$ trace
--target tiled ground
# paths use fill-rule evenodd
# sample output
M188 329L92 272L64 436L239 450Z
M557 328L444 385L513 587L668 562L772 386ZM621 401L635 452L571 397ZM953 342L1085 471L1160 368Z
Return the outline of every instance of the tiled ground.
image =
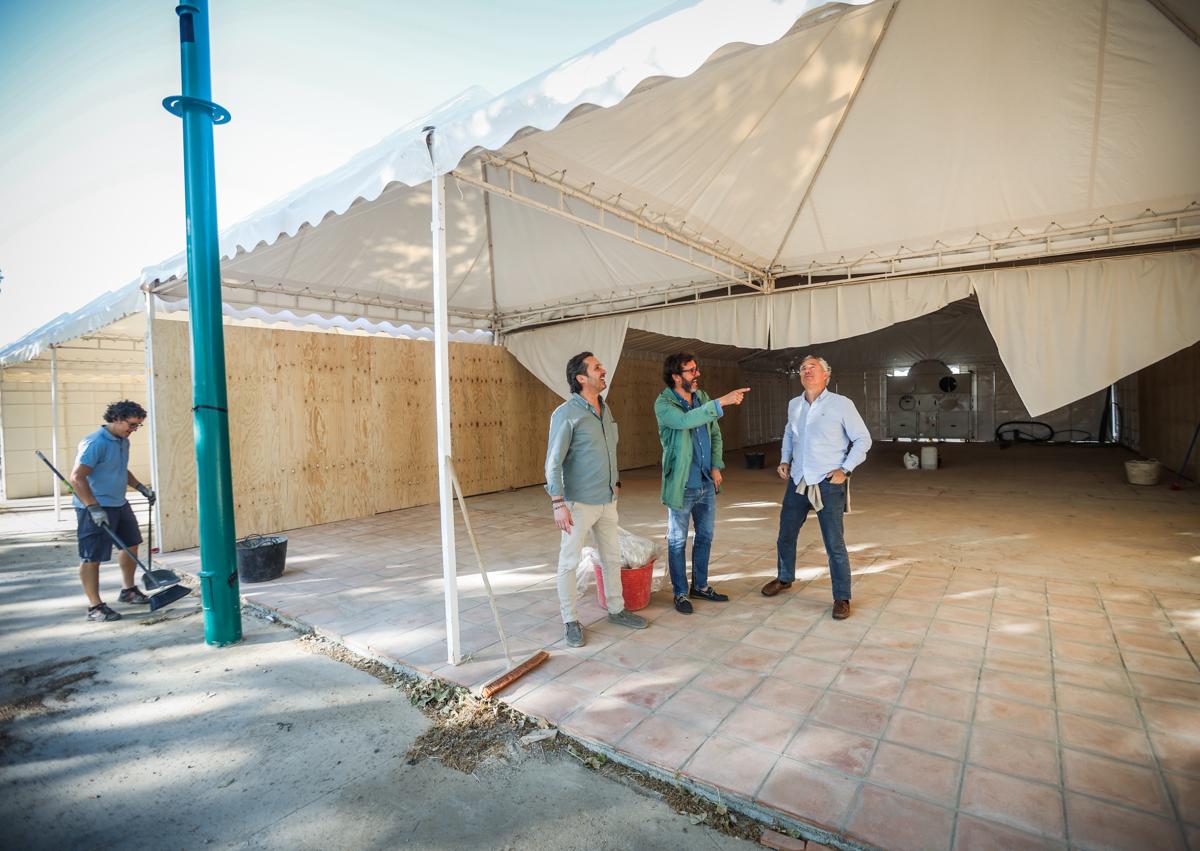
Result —
M558 536L537 488L469 500L515 657L547 646L553 658L502 695L520 709L559 724L565 731L735 796L887 849L1012 848L1200 848L1200 492L1125 486L1119 449L946 447L938 472L905 472L897 448L884 445L854 479L854 514L846 519L855 577L853 617L831 621L828 581L815 521L801 533L800 583L774 599L757 592L774 573L774 540L781 484L771 471L730 470L721 500L711 581L733 601L698 605L692 617L674 613L666 590L653 595L647 631L632 632L606 623L590 589L581 608L588 644L579 650L564 648L552 576ZM292 532L287 573L279 581L242 587L244 595L335 635L349 645L475 687L505 667L475 563L459 522L462 637L469 661L446 665L437 511L428 507ZM655 470L623 474L622 525L656 539L666 534ZM187 567L194 552L169 557Z

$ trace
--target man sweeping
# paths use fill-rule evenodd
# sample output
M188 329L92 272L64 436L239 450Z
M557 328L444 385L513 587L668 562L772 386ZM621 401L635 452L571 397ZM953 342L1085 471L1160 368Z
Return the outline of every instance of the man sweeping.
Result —
M552 413L545 466L546 481L555 523L562 533L557 573L557 585L567 645L580 648L585 643L576 608L577 592L576 577L585 538L592 531L600 554L609 622L637 629L646 628L646 619L625 610L623 599L617 501L620 485L617 458L617 424L600 394L606 387L606 370L591 352L582 352L569 359L565 373L572 395Z
M99 590L99 564L111 560L113 541L102 527L108 526L135 555L142 539L136 517L125 496L127 488L132 487L143 495L152 507L157 499L154 491L139 481L128 469L130 436L144 424L147 412L136 402L123 400L109 405L104 415L105 424L80 442L70 481L75 491L73 503L76 510L78 547L80 559L80 577L88 602L87 620L100 622L119 620L122 616L102 601ZM123 552L117 556L124 584L117 600L122 603L148 604L150 599L135 586L135 562Z

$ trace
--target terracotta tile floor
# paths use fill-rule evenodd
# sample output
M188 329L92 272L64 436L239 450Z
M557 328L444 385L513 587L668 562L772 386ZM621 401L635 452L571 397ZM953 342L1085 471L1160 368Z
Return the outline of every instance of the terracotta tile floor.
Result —
M773 574L780 484L771 471L737 470L731 453L712 557L711 582L733 599L724 605L698 601L692 617L674 613L667 590L657 592L643 614L653 623L636 633L607 623L590 588L579 600L588 643L578 650L564 647L554 582L557 539L540 488L471 498L470 508L515 657L546 646L552 660L510 689L502 699L625 757L866 843L888 848L1185 848L1200 845L1200 493L1124 485L1120 450L1037 447L946 446L938 472L905 472L896 446L881 445L853 481L854 513L845 520L854 573L854 614L844 623L829 619L830 587L815 522L801 532L797 584L773 599L757 592ZM465 664L447 665L437 509L424 507L290 532L288 570L278 581L241 587L245 597L336 636L348 646L475 688L506 666L462 523L458 524L459 596ZM666 532L654 469L623 473L622 525L661 542ZM190 550L162 558L187 569L198 561Z

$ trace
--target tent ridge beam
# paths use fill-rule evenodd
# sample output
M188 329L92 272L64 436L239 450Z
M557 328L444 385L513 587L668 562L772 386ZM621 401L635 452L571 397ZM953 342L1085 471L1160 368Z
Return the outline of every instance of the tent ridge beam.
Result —
M644 204L635 211L615 203L598 198L589 191L577 188L525 165L485 154L485 163L491 167L505 170L508 175L507 187L484 181L460 170L452 171L453 177L477 188L568 221L615 237L744 285L758 289L767 277L766 271L723 249L716 243L688 236L653 219L666 220L665 214L656 215ZM516 175L559 193L558 206L546 204L522 194L515 183ZM580 201L598 212L600 219L597 223L570 213L565 204L568 198ZM634 226L634 236L611 228L604 222L607 215ZM641 239L643 230L662 238L661 245ZM672 241L689 250L686 254L669 248ZM705 264L693 256L697 253L708 256L713 262ZM729 267L730 272L718 269L717 262Z
M276 284L260 285L253 279L247 282L235 281L226 278L222 280L222 288L259 294L283 295L298 299L303 298L334 303L341 303L365 307L379 307L398 310L406 310L430 314L433 308L431 304L394 298L386 296L366 296L360 293L349 293L325 292L295 285ZM490 315L489 311L464 308L451 308L451 314L460 318L486 320ZM254 302L260 306L282 307L262 302Z
M1161 0L1146 0L1154 7L1186 36L1200 47L1200 35L1195 31L1181 18L1177 15Z
M994 263L1044 257L1055 257L1087 252L1189 240L1200 236L1200 208L1193 204L1183 210L1164 214L1140 215L1126 220L1114 221L1102 216L1092 224L1065 228L1052 221L1043 232L1028 234L1010 231L1007 237L988 239L977 234L959 245L936 244L925 250L912 250L902 245L893 255L881 255L875 251L869 251L854 259L840 258L837 262L813 263L803 267L786 268L776 271L776 278L798 275L820 276L841 275L858 280L855 274L876 277L908 276L926 271L962 269ZM896 268L899 263L908 264L903 268Z
M717 293L726 290L724 286L695 287L695 298L692 288L644 292L589 300L586 304L581 300L545 305L538 308L510 312L502 315L503 329L508 333L542 326L605 316L628 315L664 308L768 297L775 294L785 294L892 280L920 279L938 275L979 274L979 270L968 267L941 268L891 274L884 273L814 282L768 293L756 291L715 295L700 299L703 292ZM1159 242L1157 247L1130 256L1151 256L1174 253L1178 248ZM1062 257L1058 263L1085 263L1112 258L1108 255L1094 258L1074 259ZM1032 263L1015 262L1002 268L1021 268L1028 265L1044 266L1036 260Z
M859 76L818 163L770 264L771 269L774 270L793 232L801 214L808 202L826 163L854 106L857 97L872 66L899 4L897 0L890 8Z

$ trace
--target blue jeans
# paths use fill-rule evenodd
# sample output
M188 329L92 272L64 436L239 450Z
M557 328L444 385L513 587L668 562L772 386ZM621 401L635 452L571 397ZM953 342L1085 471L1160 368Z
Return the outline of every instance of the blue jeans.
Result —
M824 506L817 515L825 548L827 553L832 583L833 599L838 600L851 600L851 575L848 554L844 541L843 517L846 503L846 484L834 485L826 479L818 484ZM796 493L796 483L789 478L784 497L777 542L777 563L778 579L782 582L794 582L797 541L798 534L813 506L803 493Z
M682 509L668 509L668 561L673 593L676 597L688 594L685 549L688 535L689 521L694 522L695 536L692 552L692 587L702 589L708 587L708 565L715 523L716 506L715 487L711 481L706 481L702 487L697 489L684 489Z

